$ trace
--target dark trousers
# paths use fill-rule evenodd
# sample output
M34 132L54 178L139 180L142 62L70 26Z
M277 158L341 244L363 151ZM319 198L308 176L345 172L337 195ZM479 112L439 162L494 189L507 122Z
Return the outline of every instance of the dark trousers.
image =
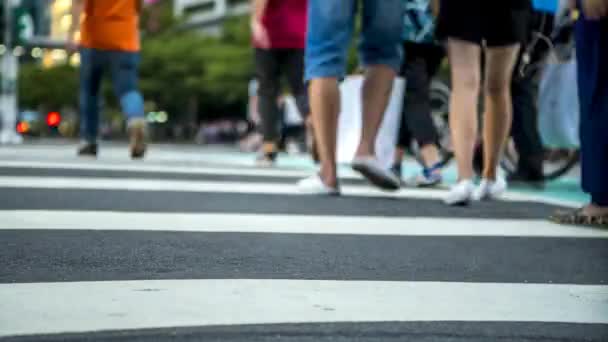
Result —
M516 67L514 73L511 86L513 110L513 118L511 134L515 143L515 147L520 157L517 167L517 173L531 180L542 180L543 176L543 172L544 150L538 128L538 108L537 104L540 70L539 68L529 69L522 75L519 67ZM518 66L521 62L521 55L518 64ZM533 63L539 62L533 59Z
M409 147L412 139L415 139L419 146L423 147L429 144L435 144L438 140L438 134L431 115L430 87L432 79L437 72L445 55L443 48L438 46L427 44L419 44L406 42L404 45L405 59L403 64L401 74L406 80L406 90L403 107L401 124L399 134L398 147L403 148Z
M259 103L259 109L261 116L261 130L264 138L264 142L271 143L277 143L280 141L282 116L278 103L278 98L281 92L281 76L285 75L301 114L306 116L309 111L307 92L303 79L304 65L304 49L256 49L255 54L256 74L259 85L258 91Z
M576 24L576 41L578 73L578 83L581 114L580 121L582 182L583 190L591 195L593 203L602 206L608 206L608 135L606 131L608 124L608 51L608 17L596 22L582 18Z
M529 45L536 40L533 33L539 31L546 36L550 35L553 30L553 16L545 13L531 11L526 22L526 37L514 71L511 87L512 94L513 116L511 135L514 141L516 149L519 155L519 159L516 172L523 177L532 180L543 180L544 149L538 127L538 112L537 99L541 68L538 67L546 57L549 51L548 46L542 42L535 45ZM524 54L528 54L530 61L526 66L523 59Z

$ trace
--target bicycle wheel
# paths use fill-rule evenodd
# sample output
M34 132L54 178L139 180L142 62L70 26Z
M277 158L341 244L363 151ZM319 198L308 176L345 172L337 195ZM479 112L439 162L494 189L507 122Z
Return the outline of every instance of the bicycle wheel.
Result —
M580 150L570 150L554 160L545 160L543 166L543 179L546 181L551 181L559 178L563 176L573 169L580 161ZM500 166L509 174L516 172L519 158L512 140L509 140L502 159L501 158Z

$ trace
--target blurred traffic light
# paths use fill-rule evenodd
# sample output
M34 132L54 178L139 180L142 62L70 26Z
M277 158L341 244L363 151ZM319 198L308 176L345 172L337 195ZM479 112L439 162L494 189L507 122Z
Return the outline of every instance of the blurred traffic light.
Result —
M29 132L30 131L30 127L29 123L25 121L22 121L18 123L16 129L19 134L25 134Z
M47 125L50 127L58 127L61 122L61 116L59 112L50 112L47 114L46 121Z

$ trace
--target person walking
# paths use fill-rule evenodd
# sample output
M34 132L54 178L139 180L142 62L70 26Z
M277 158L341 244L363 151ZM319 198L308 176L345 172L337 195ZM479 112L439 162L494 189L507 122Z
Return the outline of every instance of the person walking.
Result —
M406 91L404 99L401 123L393 169L396 175L401 179L402 172L401 167L405 152L411 145L412 138L417 142L424 169L421 174L411 181L412 185L423 187L432 187L440 184L442 180L439 150L437 143L439 139L438 133L432 118L430 93L431 81L438 71L445 56L445 51L435 38L435 20L429 0L402 0L404 8L404 28L403 37L404 57L401 73L406 82Z
M582 187L585 192L591 195L590 203L579 209L573 211L559 212L551 217L554 222L565 224L581 224L608 227L608 171L608 137L605 132L608 125L608 43L608 0L578 0L578 6L583 12L576 24L576 54L578 70L578 81L580 104L580 135L581 145Z
M359 172L372 183L385 190L395 190L400 188L400 181L392 172L381 165L375 155L375 146L376 138L392 89L394 79L400 68L401 62L402 0L309 0L308 32L306 50L306 80L310 83L309 92L312 118L320 162L320 169L318 173L297 183L300 189L304 193L327 195L340 195L337 173L336 156L337 119L340 111L340 96L338 81L344 77L349 43L354 30L358 8L361 8L362 22L361 40L359 45L360 59L365 71L362 93L363 121L361 139L353 163L353 169Z
M99 93L104 70L108 68L112 78L114 89L123 113L127 118L127 124L130 140L130 156L134 159L144 158L146 150L145 135L146 123L144 117L144 102L138 87L138 68L140 56L139 19L142 5L141 0L72 0L72 22L68 35L68 51L80 51L80 98L81 132L84 143L78 150L79 156L98 156L98 131L101 100ZM80 41L76 39L76 32L80 30Z
M530 7L529 0L508 0L498 1L476 0L441 0L434 2L439 5L438 35L447 39L448 55L451 66L452 84L452 93L450 107L450 124L458 170L458 182L450 191L444 200L447 205L467 205L472 199L481 200L495 199L505 192L507 187L506 181L497 174L498 163L510 130L512 114L511 79L521 42L525 40L525 25ZM484 152L484 167L481 183L476 189L473 182L473 158L476 142L478 122L477 107L482 73L481 58L483 53L485 58L484 77L485 111L483 130Z
M285 75L296 100L299 111L305 116L309 111L306 89L303 79L304 67L304 53L307 17L307 0L252 0L251 28L253 44L255 48L255 55L256 77L259 83L258 94L263 140L262 152L257 161L258 166L274 166L277 157L281 132L282 115L277 101L281 92L281 76Z
M537 104L540 78L542 69L539 67L547 57L549 50L549 46L534 35L539 33L548 36L552 33L554 18L552 14L534 11L530 8L530 14L526 29L526 48L520 51L513 75L511 86L513 109L513 119L511 133L516 151L519 156L516 167L515 172L509 175L507 179L509 183L516 183L528 185L538 188L544 187L544 167L545 151L538 127L538 108Z

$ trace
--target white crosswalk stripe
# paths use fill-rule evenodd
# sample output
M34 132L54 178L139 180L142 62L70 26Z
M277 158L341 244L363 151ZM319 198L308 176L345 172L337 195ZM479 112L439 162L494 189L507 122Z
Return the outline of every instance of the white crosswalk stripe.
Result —
M605 304L608 294L604 286L517 284L478 284L474 283L325 281L297 280L165 280L159 281L49 283L10 285L0 285L0 296L7 299L6 308L0 315L1 320L11 326L8 334L77 332L81 331L136 329L206 325L256 324L324 322L425 321L524 321L608 324L608 308ZM57 298L70 298L70 301L57 301ZM53 317L48 317L48 312L53 312Z
M487 203L468 208L446 208L437 201L445 191L407 189L389 195L372 189L348 173L344 198L329 199L298 195L292 182L310 171L301 169L277 170L246 168L240 165L170 164L34 160L3 151L0 155L0 240L4 246L0 253L0 338L27 335L35 339L63 339L76 332L100 340L111 339L113 331L138 336L148 329L170 329L178 335L181 329L221 326L237 330L249 325L261 325L261 329L304 329L302 324L347 324L344 329L365 329L389 321L404 334L419 329L407 324L426 322L431 324L429 336L441 336L442 324L461 322L453 328L469 337L466 322L486 331L482 341L509 339L494 325L525 324L526 336L512 332L511 340L527 341L543 335L563 340L579 338L576 328L582 324L588 329L591 341L601 341L608 325L608 257L608 230L554 225L543 218L554 206L573 207L578 203L527 194L511 192L503 203ZM555 327L565 323L568 333Z
M325 216L321 217L298 215L223 214L219 213L196 214L95 212L83 211L69 211L20 210L16 211L0 211L0 216L4 219L0 223L0 230L23 230L64 230L69 229L82 230L82 222L87 222L86 228L90 230L114 230L124 222L130 222L128 226L120 230L151 231L222 232L243 233L314 234L377 235L398 236L500 236L523 237L558 237L608 239L608 231L582 227L557 226L545 220L495 220L483 219L473 220L467 219L359 217L337 216Z

